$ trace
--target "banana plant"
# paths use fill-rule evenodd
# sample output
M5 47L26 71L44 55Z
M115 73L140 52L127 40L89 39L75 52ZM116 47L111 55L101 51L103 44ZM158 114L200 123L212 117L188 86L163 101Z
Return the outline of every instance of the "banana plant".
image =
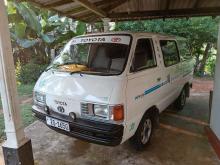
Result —
M68 40L74 36L85 33L86 29L86 24L81 22L75 21L65 17L60 17L55 13L50 11L37 8L26 2L18 3L15 1L8 1L8 8L9 26L11 34L12 43L15 54L21 54L19 53L25 54L26 51L29 55L31 51L32 56L37 57L40 62L48 62L51 47L52 48L59 48L63 46ZM75 29L71 28L75 25Z

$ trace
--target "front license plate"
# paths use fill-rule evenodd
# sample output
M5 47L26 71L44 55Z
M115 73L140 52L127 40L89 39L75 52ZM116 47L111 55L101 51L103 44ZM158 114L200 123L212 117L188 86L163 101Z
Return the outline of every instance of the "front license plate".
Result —
M51 125L50 126L58 128L69 132L70 131L69 124L69 123L58 120L50 117L46 116L46 121L47 125Z

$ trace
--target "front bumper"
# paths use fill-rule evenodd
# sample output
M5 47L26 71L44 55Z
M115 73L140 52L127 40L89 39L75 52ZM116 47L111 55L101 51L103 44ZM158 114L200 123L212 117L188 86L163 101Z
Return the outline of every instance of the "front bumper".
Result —
M124 126L122 125L113 124L100 122L96 121L92 121L84 119L78 118L73 121L68 117L60 116L59 114L53 113L48 114L42 113L34 109L32 109L32 110L37 118L43 122L50 128L60 133L73 137L90 142L109 146L115 146L120 144L121 143L123 134ZM70 132L65 131L48 125L46 123L46 116L47 116L63 121L68 122L70 127Z

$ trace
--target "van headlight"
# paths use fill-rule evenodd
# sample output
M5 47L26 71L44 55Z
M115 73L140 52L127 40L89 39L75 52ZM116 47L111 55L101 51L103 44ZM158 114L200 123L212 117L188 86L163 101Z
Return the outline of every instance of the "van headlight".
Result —
M94 115L101 118L108 119L109 119L109 110L107 105L102 105L94 104Z
M46 103L46 95L39 92L34 92L34 102L38 104L45 105Z
M81 113L82 117L89 117L91 119L99 119L113 121L123 121L124 119L124 109L123 105L119 104L115 105L105 105L99 104L85 103L81 103Z

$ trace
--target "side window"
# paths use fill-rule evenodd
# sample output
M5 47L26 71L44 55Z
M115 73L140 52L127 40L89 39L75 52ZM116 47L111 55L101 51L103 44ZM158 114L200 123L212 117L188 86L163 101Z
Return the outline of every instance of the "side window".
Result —
M138 39L135 51L134 56L132 63L132 67L131 71L138 71L149 68L155 67L157 65L154 53L152 40L147 38L145 39Z
M164 63L166 67L179 63L180 61L178 50L177 46L176 41L168 40L161 40L160 43L161 49L163 54L164 62Z
M181 59L183 60L187 60L192 59L192 56L189 50L189 48L185 40L178 40L177 43L178 41L178 45Z

